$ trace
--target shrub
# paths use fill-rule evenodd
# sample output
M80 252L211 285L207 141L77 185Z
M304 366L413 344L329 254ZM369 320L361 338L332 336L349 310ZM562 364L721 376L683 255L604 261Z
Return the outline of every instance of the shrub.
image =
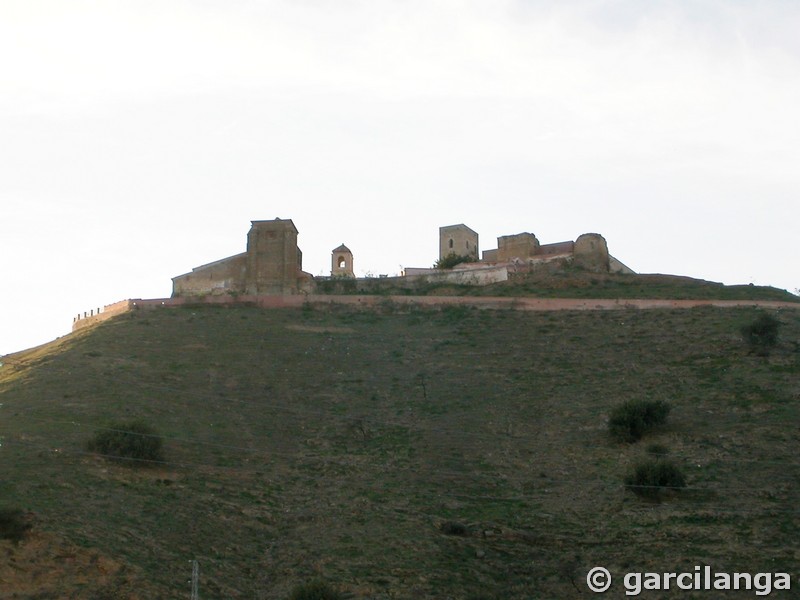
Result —
M647 446L646 450L648 454L658 457L659 456L664 456L669 454L669 448L662 444L656 443L652 443Z
M434 263L434 268L439 269L451 269L458 264L472 262L478 260L473 256L458 255L451 253L446 256L439 259Z
M463 524L459 522L453 521L447 521L442 523L439 527L440 531L448 535L463 536L468 535L468 528Z
M625 485L640 497L659 500L665 494L677 492L681 488L686 487L685 477L679 467L669 461L661 459L649 459L646 461L638 464L634 469L625 479Z
M609 433L616 439L623 442L632 443L642 438L644 434L665 422L670 410L669 404L660 400L630 400L616 407L611 413L609 420Z
M338 591L327 583L320 581L317 581L299 585L294 588L289 596L289 600L344 600L343 594Z
M0 539L7 539L17 543L21 541L32 526L25 518L23 511L19 509L5 507L0 509Z
M760 356L768 356L771 350L777 345L780 326L781 322L773 315L766 313L761 313L754 321L741 327L740 331L751 351Z
M106 428L98 430L87 444L89 451L104 455L108 457L140 464L149 461L162 461L164 457L162 440L151 426L141 421L132 421L113 424Z

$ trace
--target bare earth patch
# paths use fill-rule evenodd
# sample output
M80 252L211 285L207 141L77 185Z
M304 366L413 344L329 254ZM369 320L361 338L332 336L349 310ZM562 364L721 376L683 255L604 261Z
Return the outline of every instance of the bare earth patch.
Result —
M23 598L84 598L111 597L127 600L138 600L148 597L148 589L142 587L143 582L133 569L94 550L78 547L51 533L34 532L17 545L5 540L0 542L0 599Z

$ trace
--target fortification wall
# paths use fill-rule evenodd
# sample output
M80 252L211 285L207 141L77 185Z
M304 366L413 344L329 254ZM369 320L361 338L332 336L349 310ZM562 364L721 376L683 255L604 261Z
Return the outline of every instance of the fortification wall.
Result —
M609 272L613 273L624 274L635 274L635 272L626 265L611 255L609 255Z
M489 250L482 251L482 261L486 263L494 263L498 262L498 249L493 249Z
M457 296L360 295L311 295L263 296L208 296L200 298L188 298L140 299L128 300L131 310L151 310L180 306L207 305L232 306L255 306L263 308L298 308L306 304L319 305L332 305L379 306L389 301L401 305L439 306L444 305L464 305L479 308L495 308L538 311L566 310L672 309L710 306L724 308L759 307L763 308L800 310L800 303L779 301L639 299L581 299L559 298Z
M246 271L246 252L223 259L194 268L191 272L173 278L173 296L213 294L226 294L244 291Z
M537 254L542 255L572 254L574 252L575 242L571 241L562 242L542 245L541 244L537 253Z
M123 300L121 301L104 306L102 310L99 308L90 310L77 315L73 320L72 332L101 322L128 311L131 307L131 300Z
M635 299L580 299L558 298L456 296L365 295L327 295L310 294L304 295L236 296L223 295L194 297L177 297L158 299L139 299L125 300L106 306L104 312L76 319L73 324L73 331L96 324L130 310L154 310L173 307L205 305L228 306L254 306L267 309L290 308L299 308L307 304L320 306L331 305L342 305L372 307L379 307L388 302L399 305L438 306L461 305L484 309L507 309L529 311L591 310L671 309L705 307L731 308L752 307L775 309L800 310L800 303L779 301Z
M436 270L432 272L416 275L407 275L406 279L428 283L450 283L458 285L468 285L481 286L508 280L508 270L505 265L488 267L481 265L466 265L459 265L465 268L446 270Z
M464 268L449 270L442 270L430 268L406 268L404 276L396 277L364 278L355 279L341 278L315 279L315 292L319 294L330 294L385 293L389 291L407 290L411 294L433 283L481 286L508 280L508 270L506 265L494 266L488 266L480 264L470 264L468 268ZM458 267L467 267L463 264Z

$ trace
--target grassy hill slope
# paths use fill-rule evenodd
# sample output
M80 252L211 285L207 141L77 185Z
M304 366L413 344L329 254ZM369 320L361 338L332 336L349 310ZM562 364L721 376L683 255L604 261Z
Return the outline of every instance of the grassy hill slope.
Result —
M630 274L596 273L573 266L560 264L544 266L530 273L511 274L509 280L484 286L460 285L429 281L424 278L371 278L355 280L341 279L319 280L317 284L319 293L351 294L399 294L561 298L626 299L636 298L643 299L764 300L800 302L800 297L785 290L767 286L743 285L729 285L682 276L655 274Z
M201 598L286 598L293 585L312 579L327 579L358 598L569 598L589 594L583 578L592 566L603 565L620 578L627 571L681 571L707 564L719 571L779 571L800 574L800 460L797 456L800 403L800 312L783 311L782 343L768 359L749 354L737 330L758 311L723 309L529 313L450 308L401 312L387 303L383 313L363 313L340 307L328 311L195 308L134 312L37 349L4 358L0 373L0 505L18 506L32 513L32 536L17 547L0 542L17 566L0 574L2 599L23 582L41 581L41 598L188 598L191 558L201 564ZM150 422L165 438L166 461L142 470L86 453L86 442L97 428L132 417ZM644 503L622 485L625 474L657 442L687 474L688 489L660 503ZM610 441L606 418L612 407L628 399L661 399L673 406L667 427L632 446ZM65 546L63 551L30 553L49 539ZM466 535L451 535L441 529L447 521L465 525ZM70 561L84 565L53 577L54 568ZM619 580L607 597L625 597ZM108 576L101 581L90 574L99 569ZM790 592L773 592L772 598L790 598Z

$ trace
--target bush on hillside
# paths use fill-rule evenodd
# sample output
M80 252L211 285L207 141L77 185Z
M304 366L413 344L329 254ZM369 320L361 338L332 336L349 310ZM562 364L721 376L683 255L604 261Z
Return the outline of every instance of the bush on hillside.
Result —
M686 486L685 477L680 468L672 462L661 459L649 459L638 464L634 469L625 479L625 486L639 496L645 498L657 500L668 494L673 493Z
M669 448L663 444L655 443L650 443L646 448L647 453L655 457L661 457L666 456L669 452Z
M754 321L741 327L740 331L751 351L760 356L768 356L770 352L777 344L781 322L773 315L766 313L761 313Z
M345 596L329 584L321 581L316 581L299 585L294 588L289 596L289 600L343 600Z
M613 438L621 442L632 443L642 438L646 433L665 422L670 410L669 404L661 400L632 400L619 405L611 412L609 420L609 431Z
M467 536L469 533L467 526L462 523L455 521L447 521L440 524L439 528L441 532L448 535L461 536Z
M164 457L162 440L158 435L155 429L143 421L119 422L97 431L87 444L89 451L103 455L109 458L120 460L134 464L145 464L150 461L162 461Z
M451 253L446 256L439 259L434 263L434 268L439 269L451 269L458 264L476 261L476 257L472 256L458 255Z
M0 509L0 539L8 539L15 543L19 543L24 538L31 526L21 509L4 507Z

